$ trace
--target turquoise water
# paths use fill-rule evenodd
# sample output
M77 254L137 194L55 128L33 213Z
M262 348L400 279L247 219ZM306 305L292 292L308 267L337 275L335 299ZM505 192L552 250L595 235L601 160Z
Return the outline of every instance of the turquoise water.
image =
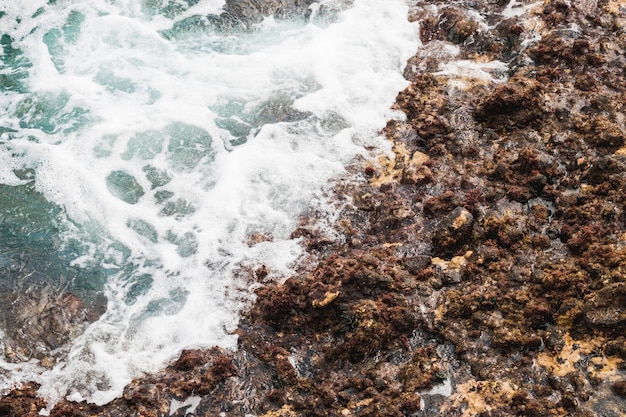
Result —
M81 268L70 265L73 260L87 249L79 239L62 239L61 236L73 226L61 208L48 201L34 189L32 180L23 185L9 186L0 184L0 274L3 278L0 283L3 295L35 286L49 286L59 291L65 290L80 293L85 299L93 295L89 292L102 290L108 274L103 268ZM31 172L27 171L18 173L24 178L28 178Z
M316 2L308 20L301 17L285 21L269 17L248 30L217 30L188 27L195 17L221 13L223 1L112 0L0 2L0 233L0 299L13 300L21 294L53 300L70 291L99 313L100 318L77 329L58 350L49 348L21 364L0 361L0 389L30 378L42 384L40 393L52 402L63 396L103 403L115 398L134 376L159 369L185 348L217 345L235 350L239 312L252 301L256 283L237 274L243 268L267 265L271 279L282 280L296 269L302 253L298 240L289 238L301 214L313 209L331 216L336 208L325 200L326 191L356 156L371 156L369 149L389 150L378 132L395 113L388 109L406 82L400 75L417 39L416 27L406 21L407 8L403 0L390 0L382 13L374 0ZM6 322L0 335L6 347L14 330ZM52 368L43 366L39 358L52 355L56 362ZM257 244L250 238L260 234L269 238Z

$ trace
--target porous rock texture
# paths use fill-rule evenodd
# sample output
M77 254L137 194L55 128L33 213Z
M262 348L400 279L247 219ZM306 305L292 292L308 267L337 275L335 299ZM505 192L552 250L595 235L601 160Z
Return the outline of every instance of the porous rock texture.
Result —
M262 266L249 278L263 281L239 328L239 351L230 353L219 349L185 351L167 370L132 382L122 397L103 407L65 401L54 406L51 416L311 416L626 416L626 132L624 108L626 99L626 3L622 1L578 1L548 0L531 4L487 1L464 2L425 0L413 5L409 18L420 23L422 45L404 73L411 84L397 96L396 108L406 114L406 120L390 120L383 132L393 144L394 156L354 163L356 180L336 183L334 199L344 207L335 226L342 237L329 236L316 226L317 213L309 213L295 232L314 259L297 274L282 282L264 282L268 271ZM30 416L41 405L31 384L5 395L0 402L0 414Z

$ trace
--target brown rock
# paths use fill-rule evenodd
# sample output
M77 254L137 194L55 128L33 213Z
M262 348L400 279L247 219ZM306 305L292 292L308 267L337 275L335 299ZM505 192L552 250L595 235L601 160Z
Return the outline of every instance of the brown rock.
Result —
M471 239L471 232L474 220L474 216L469 211L462 207L457 207L445 217L441 221L436 227L433 233L433 249L436 254L448 255L458 250L463 244Z
M619 381L613 384L612 389L613 392L620 397L626 399L626 381L622 380L624 381Z
M79 334L88 323L97 319L101 313L88 308L77 295L67 292L60 295L51 293L46 289L34 290L24 294L12 294L5 299L9 306L1 320L5 333L4 343L6 359L15 363L33 358L49 360L52 351L61 348Z
M205 354L203 351L196 349L192 350L183 350L180 355L177 361L174 363L173 367L178 370L183 371L187 371L206 363L207 359Z
M37 389L40 387L34 383L28 383L18 389L14 390L0 398L0 416L14 417L38 417L41 409L45 407L45 403L42 399L37 397Z
M476 120L497 128L517 126L526 126L543 115L542 106L542 102L539 84L530 80L521 80L512 80L505 84L495 88L493 92L483 100L476 105L475 116Z
M607 286L598 291L595 296L585 303L584 307L586 320L590 325L617 331L624 330L626 323L626 283L618 282Z

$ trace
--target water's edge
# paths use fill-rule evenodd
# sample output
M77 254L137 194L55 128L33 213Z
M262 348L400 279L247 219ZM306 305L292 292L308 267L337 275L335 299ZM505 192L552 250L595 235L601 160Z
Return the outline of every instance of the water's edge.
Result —
M468 11L461 2L418 1L408 17L420 24L422 46L408 64L404 74L411 84L397 96L395 107L406 114L406 120L389 120L384 132L393 147L392 157L356 162L349 168L356 177L337 181L331 196L343 210L334 223L337 234L329 233L314 210L302 218L292 237L299 237L309 257L298 272L282 283L267 281L268 268L257 265L240 272L258 283L257 298L238 325L238 351L219 348L186 350L166 368L126 385L123 396L103 406L63 400L50 410L51 416L187 416L502 416L623 416L626 412L626 352L624 348L626 287L626 125L626 54L626 3L621 1L566 3L561 1L492 3L479 1ZM0 410L8 415L34 416L45 405L34 384L27 384L0 398Z

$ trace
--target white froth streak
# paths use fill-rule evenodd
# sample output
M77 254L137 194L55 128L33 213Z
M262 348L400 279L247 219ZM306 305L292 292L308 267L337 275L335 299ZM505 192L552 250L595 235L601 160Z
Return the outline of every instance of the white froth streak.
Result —
M484 82L502 82L506 80L507 72L509 68L507 64L497 60L486 62L479 62L467 60L456 60L443 65L441 70L432 74L438 76L445 76L453 78L457 77L470 80L480 80ZM458 81L460 86L464 86L463 80Z
M313 199L321 199L321 191L329 179L344 173L343 167L367 145L388 146L376 134L390 117L397 116L389 110L397 93L407 85L401 74L407 59L414 53L418 38L415 26L407 22L407 8L402 0L390 0L383 6L375 0L359 0L336 23L324 28L308 24L280 42L248 55L188 54L178 50L155 33L165 25L162 19L143 21L135 17L140 12L129 3L122 12L106 2L92 1L79 6L86 19L76 45L68 47L64 74L57 73L41 40L43 28L30 37L22 27L22 46L33 63L30 88L34 91L67 92L73 105L88 107L95 123L68 135L36 133L40 143L15 140L37 167L37 187L50 200L65 207L69 216L79 223L91 222L102 225L109 237L131 248L133 260L156 259L159 268L142 267L153 275L154 285L150 293L128 307L122 301L124 281L109 283L109 306L105 315L76 340L66 361L35 377L42 385L41 392L52 404L69 390L71 398L103 404L115 398L133 377L159 369L183 347L217 345L235 349L236 337L231 333L237 324L237 315L249 294L232 277L232 270L241 262L265 262L273 271L287 275L300 252L297 242L287 239L299 215ZM132 206L110 195L104 180L108 172L120 169L133 175L146 192L151 188L140 171L145 162L167 168L167 150L148 162L119 158L133 133L162 128L171 122L183 122L205 129L213 138L217 158L211 166L202 163L194 170L176 173L168 187L198 208L194 213L179 219L160 216L152 198L147 195ZM227 137L214 123L215 114L209 109L222 96L235 97L249 102L271 96L273 91L294 84L277 72L312 78L321 87L314 92L301 91L294 107L323 118L335 112L351 125L331 138L308 131L306 122L265 125L251 141L227 153L221 141ZM151 316L144 314L147 302L166 296L179 287L187 293L185 301L174 314ZM93 80L102 67L113 67L116 75L130 78L136 86L135 93L111 92ZM187 257L177 256L173 245L161 239L168 231L194 233L198 244L197 253ZM125 226L129 218L140 218L152 224L161 238L153 244ZM93 148L104 135L118 135L108 158L94 158ZM275 240L250 247L245 243L247 233L258 228L270 232ZM158 100L148 104L150 89L160 92ZM8 171L1 176L10 183ZM96 9L110 14L97 16ZM36 20L45 27L44 16ZM59 21L49 27L60 27Z
M525 4L519 0L510 0L509 2L502 12L502 18L507 19L522 16L526 14L531 10L541 4L543 3L540 1L528 4Z

